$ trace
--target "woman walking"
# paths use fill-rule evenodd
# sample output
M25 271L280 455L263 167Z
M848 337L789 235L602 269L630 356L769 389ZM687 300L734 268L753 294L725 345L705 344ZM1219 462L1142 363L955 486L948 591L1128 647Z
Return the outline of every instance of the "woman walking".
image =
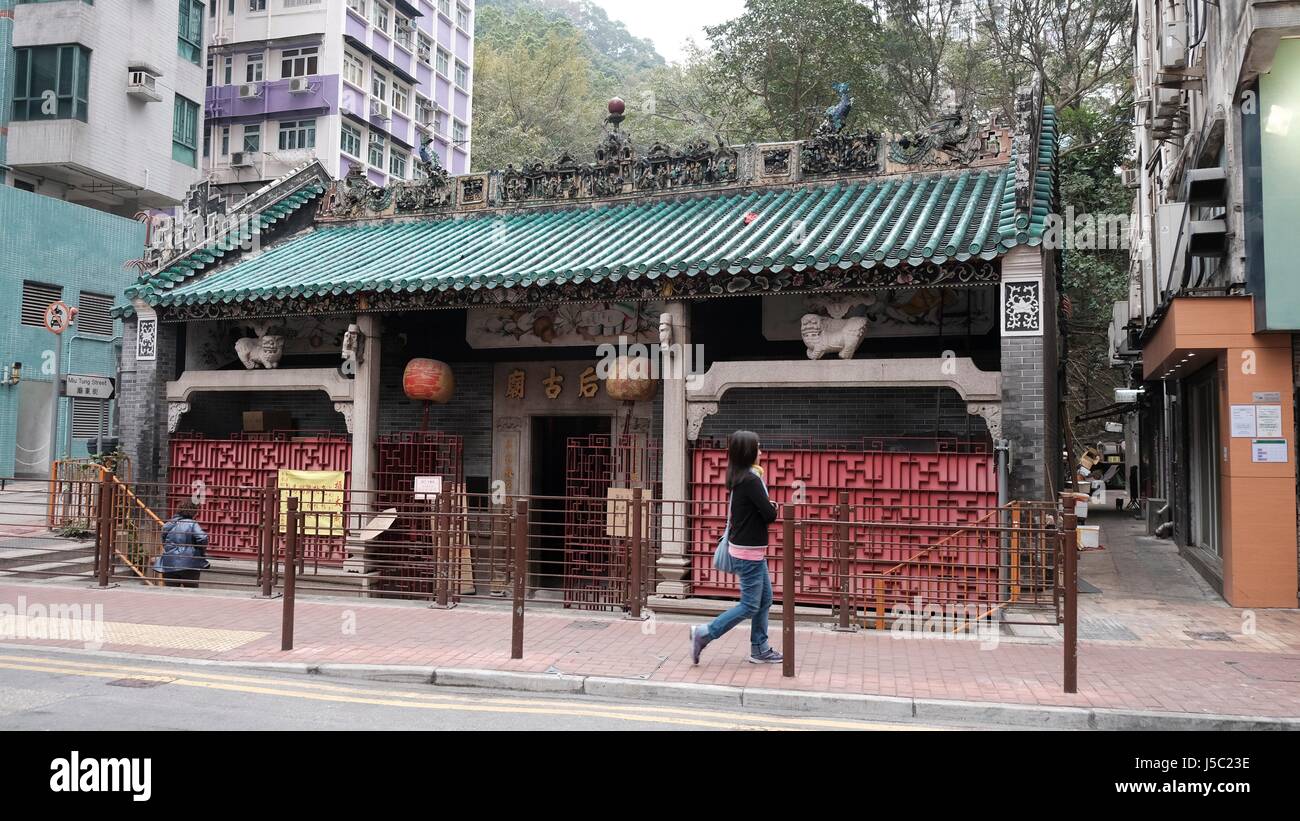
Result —
M165 586L197 588L201 569L208 569L211 565L204 557L209 538L194 518L198 511L193 504L183 504L163 526L162 533L164 552L155 560L154 569L163 575Z
M698 664L702 650L713 640L720 637L745 619L751 619L751 648L749 658L750 663L781 663L784 657L768 645L768 616L772 601L772 590L766 557L769 525L776 519L777 507L769 500L761 466L756 465L761 452L757 435L750 431L737 431L730 438L728 457L727 482L730 494L727 528L727 551L733 560L741 588L740 602L707 625L695 625L690 630L692 662Z

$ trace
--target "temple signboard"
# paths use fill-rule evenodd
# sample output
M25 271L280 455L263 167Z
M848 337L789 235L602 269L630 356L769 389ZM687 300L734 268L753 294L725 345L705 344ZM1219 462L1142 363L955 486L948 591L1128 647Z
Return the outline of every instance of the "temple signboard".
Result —
M602 302L587 304L563 304L551 306L514 306L471 308L467 310L466 331L467 342L474 348L488 348L594 346L606 343L618 344L621 339L629 343L656 341L660 309L659 304L638 302Z

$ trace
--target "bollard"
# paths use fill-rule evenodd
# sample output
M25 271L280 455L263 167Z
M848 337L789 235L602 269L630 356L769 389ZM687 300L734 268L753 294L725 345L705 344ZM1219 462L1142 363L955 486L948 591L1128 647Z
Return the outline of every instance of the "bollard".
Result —
M528 532L528 505L527 500L521 499L516 502L514 528L514 563L511 659L521 659L523 654L524 606L527 570Z
M263 506L262 541L259 559L260 565L259 577L263 598L272 598L274 594L275 543L278 524L278 489L273 481L264 490Z
M875 621L875 629L883 631L886 627L885 610L885 585L883 577L878 577L874 579L876 620Z
M294 594L296 571L296 562L298 550L298 532L302 521L298 508L298 499L290 496L287 500L287 521L285 543L285 570L282 615L282 651L293 650L294 612Z
M782 629L783 677L795 677L795 517L793 505L787 504L783 508L782 583Z
M632 491L632 500L628 510L631 517L630 526L630 550L631 572L628 599L629 618L641 620L642 574L642 555L643 551L641 525L642 488L636 486Z
M1077 619L1078 574L1077 570L1078 554L1073 494L1063 494L1063 525L1060 537L1063 553L1062 583L1064 591L1063 635L1064 692L1077 694Z
M108 588L112 569L113 518L114 488L112 480L104 472L101 476L98 498L97 548L96 552L97 556L98 588Z
M445 511L449 510L446 493L440 493L434 498L432 519L433 527L433 550L437 583L436 606L441 609L449 609L450 585L451 559L449 516Z
M849 495L847 491L840 491L836 518L835 535L839 592L839 618L836 631L853 631L851 623L850 603L850 556L849 533Z

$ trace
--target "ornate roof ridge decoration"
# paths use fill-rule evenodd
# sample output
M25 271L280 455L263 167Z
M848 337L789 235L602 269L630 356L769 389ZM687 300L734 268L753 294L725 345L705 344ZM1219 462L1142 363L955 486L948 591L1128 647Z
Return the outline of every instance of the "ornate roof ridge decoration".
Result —
M825 110L824 120L809 140L729 146L719 135L692 137L680 148L656 141L640 156L629 133L620 129L626 105L618 98L611 99L603 138L592 150L593 161L584 163L567 150L551 162L536 160L491 171L449 176L439 167L439 176L382 187L372 184L358 167L333 185L317 216L322 221L371 219L623 199L674 193L819 181L832 178L945 170L1010 163L1012 135L1006 127L976 128L953 102L929 129L904 135L873 131L848 132L845 128L854 103L846 83L836 83L839 102Z
M139 270L136 282L123 290L128 300L140 298L155 302L158 293L164 293L202 274L210 267L234 258L270 226L287 218L326 191L334 181L317 159L308 161L240 200L233 208L227 209L225 198L211 193L208 179L194 185L186 193L186 217L210 224L209 217L220 216L224 221L220 231L204 233L199 242L184 252L172 255L165 264L131 265ZM130 304L112 309L112 316L131 316L135 311ZM154 217L149 223L152 230L160 218Z
M1012 146L1015 168L1015 204L1017 212L1028 212L1032 205L1044 108L1042 77L1035 71L1028 86L1017 93L1015 104L1015 132ZM1017 227L1024 228L1028 223L1027 219L1022 226L1019 219Z

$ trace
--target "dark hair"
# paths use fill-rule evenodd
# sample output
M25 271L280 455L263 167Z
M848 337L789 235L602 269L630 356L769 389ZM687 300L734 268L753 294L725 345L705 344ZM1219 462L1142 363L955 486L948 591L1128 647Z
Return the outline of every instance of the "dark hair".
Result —
M727 481L728 487L736 486L755 463L759 448L759 438L753 431L741 430L733 433L729 439L728 456Z
M187 502L178 507L176 511L176 515L182 518L193 519L197 516L197 507L192 503Z

